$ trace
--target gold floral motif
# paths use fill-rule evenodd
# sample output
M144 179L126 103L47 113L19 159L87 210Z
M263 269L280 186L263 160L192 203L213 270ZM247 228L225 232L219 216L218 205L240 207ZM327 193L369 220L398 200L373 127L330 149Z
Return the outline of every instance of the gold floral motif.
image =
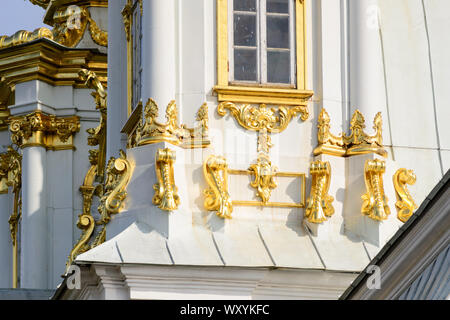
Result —
M385 161L376 159L374 160L367 160L365 163L365 175L364 175L367 192L362 196L363 204L361 210L362 214L368 215L370 219L381 221L387 219L390 213L390 209L387 203L388 199L384 193L383 178L382 176L385 171Z
M402 169L397 170L393 177L393 181L397 199L398 200L395 205L397 209L398 215L398 219L403 222L406 222L410 218L414 211L418 207L408 190L406 184L413 185L416 181L416 176L412 170L408 170L404 168L400 168Z
M184 125L179 126L178 119L178 110L174 99L169 103L166 109L166 116L167 122L163 124L158 122L156 119L159 113L157 104L153 99L149 99L144 109L144 117L136 127L136 129L129 133L129 137L132 136L136 146L139 146L161 142L167 142L185 148L207 147L210 143L208 136L208 131L209 127L208 120L208 108L206 102L202 105L197 113L196 119L199 123L198 127L188 128ZM134 143L130 143L132 148Z
M258 106L245 104L238 106L231 102L221 102L218 106L217 111L220 116L225 116L227 110L229 110L231 114L238 122L242 127L249 130L258 131L265 129L270 133L279 133L286 129L292 118L299 114L300 114L303 121L307 120L310 115L306 106L297 106L287 107L283 106L268 108L265 104L261 104Z
M312 178L310 198L308 198L305 213L305 218L312 223L321 223L327 220L327 217L331 217L334 213L334 209L332 205L334 198L328 194L331 177L331 167L329 162L323 162L318 160L311 163L310 170Z
M261 199L263 206L267 204L270 198L272 189L275 189L277 186L275 179L277 168L273 167L269 159L264 157L258 157L257 162L253 164L249 167L249 171L253 172L254 180L250 184L253 188L257 189L257 194Z
M365 126L365 120L362 114L359 110L356 110L353 115L350 124L350 136L343 133L339 136L333 135L330 131L330 118L325 109L322 109L318 119L318 146L314 151L314 155L324 154L328 154L336 156L351 156L360 154L375 153L386 157L387 153L383 146L382 137L382 117L380 112L375 115L374 124L375 135L371 136L364 132Z
M57 117L53 115L46 115L39 111L34 112L25 116L11 117L10 127L11 137L13 143L22 148L33 146L41 146L53 150L73 149L73 135L80 130L80 126L79 117L75 116L69 117Z
M228 166L225 157L210 155L203 164L203 170L205 178L208 184L208 188L204 190L205 199L204 204L206 210L215 211L218 216L222 218L231 218L233 207L228 190Z
M176 155L174 151L167 148L165 149L158 149L155 160L156 166L155 166L157 181L158 181L153 187L155 193L152 200L153 204L158 206L161 210L172 211L177 209L180 201L177 191L178 190L175 184L173 164L176 159Z
M101 193L100 203L98 210L101 215L103 223L108 223L110 220L112 215L119 213L120 210L127 195L126 188L131 177L132 169L130 164L126 157L126 154L120 149L120 157L118 158L111 157L106 168L106 175L103 189Z

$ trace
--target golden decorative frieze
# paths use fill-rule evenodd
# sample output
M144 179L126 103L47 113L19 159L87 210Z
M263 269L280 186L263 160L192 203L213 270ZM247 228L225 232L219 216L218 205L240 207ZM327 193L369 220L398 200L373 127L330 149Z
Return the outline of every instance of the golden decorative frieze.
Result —
M79 117L75 116L67 117L59 117L52 115L46 115L39 111L36 111L28 115L11 117L10 122L10 129L12 142L22 148L38 146L53 150L59 150L74 149L73 140L73 135L80 130L80 126Z
M395 204L398 214L397 216L400 221L405 222L410 218L414 211L418 207L408 190L406 184L412 185L416 183L416 176L412 170L408 170L404 168L400 168L402 169L397 170L393 177L393 182L396 193L397 201Z
M202 105L197 113L196 119L199 123L198 127L188 128L184 124L180 126L178 122L178 110L174 99L170 102L166 109L166 116L167 122L163 124L156 120L159 111L156 103L153 99L149 99L144 109L144 117L140 121L133 131L128 134L133 139L129 142L130 147L139 146L161 142L167 142L185 148L200 148L207 147L210 143L208 136L208 131L209 127L208 120L208 108L206 102Z
M180 202L176 185L175 185L173 164L176 159L176 153L167 148L165 149L158 149L155 158L155 166L157 181L158 181L153 187L155 193L152 200L153 204L158 206L161 210L170 211L176 210Z
M381 221L387 219L390 213L390 209L387 203L388 199L384 192L383 177L385 170L385 161L376 159L374 160L366 160L365 164L364 175L367 192L362 196L363 204L361 210L362 214L368 215L370 219Z
M330 131L330 117L324 108L318 116L318 146L314 151L314 155L327 154L338 156L351 156L360 154L375 153L387 158L387 153L383 146L382 137L382 117L380 112L375 115L374 124L375 135L371 136L364 132L365 126L365 121L364 117L360 111L356 110L353 115L350 124L350 136L343 133L339 136L333 135Z
M323 162L318 160L311 163L310 169L310 173L312 177L311 189L310 196L307 201L305 212L305 218L312 223L321 223L325 221L334 214L334 209L332 205L334 198L328 194L331 178L331 167L329 162Z
M228 166L225 157L210 155L203 164L203 172L209 187L203 191L205 196L204 205L206 210L215 211L218 216L222 218L231 218L233 207L228 190Z
M101 194L100 203L98 210L104 223L108 223L110 220L112 215L119 213L127 195L126 188L130 180L132 173L132 168L130 162L127 160L126 155L121 149L119 158L110 157L106 169L106 175L103 189Z

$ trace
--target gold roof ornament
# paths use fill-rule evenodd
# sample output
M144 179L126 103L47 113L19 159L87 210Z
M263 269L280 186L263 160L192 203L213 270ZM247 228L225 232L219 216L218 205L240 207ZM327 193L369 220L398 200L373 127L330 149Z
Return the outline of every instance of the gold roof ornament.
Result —
M330 118L326 110L323 108L320 113L318 119L318 145L314 151L314 155L327 154L344 157L362 154L375 153L387 158L387 152L384 148L382 138L382 116L380 112L377 113L374 119L374 126L375 134L372 136L365 133L365 121L364 117L360 111L356 110L353 115L350 124L350 136L343 133L339 136L333 135L330 130Z

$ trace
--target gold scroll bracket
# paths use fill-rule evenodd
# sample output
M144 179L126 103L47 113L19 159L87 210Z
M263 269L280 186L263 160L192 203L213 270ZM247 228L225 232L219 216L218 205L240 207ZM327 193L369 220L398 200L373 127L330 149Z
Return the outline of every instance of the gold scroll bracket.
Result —
M312 223L321 223L325 221L334 214L334 209L332 205L334 198L328 194L331 177L331 167L329 162L323 162L319 160L311 163L310 169L310 173L312 177L311 192L307 202L305 213L305 218Z
M168 148L164 149L158 149L155 158L155 166L157 181L158 181L153 187L155 194L151 202L162 210L168 211L172 211L177 209L180 202L180 199L178 195L178 190L175 184L173 165L176 159L176 153Z
M377 160L366 160L365 164L364 175L367 192L361 197L363 201L361 212L370 218L379 221L386 220L390 213L390 209L387 203L388 199L384 192L383 179L383 175L386 168L385 161Z

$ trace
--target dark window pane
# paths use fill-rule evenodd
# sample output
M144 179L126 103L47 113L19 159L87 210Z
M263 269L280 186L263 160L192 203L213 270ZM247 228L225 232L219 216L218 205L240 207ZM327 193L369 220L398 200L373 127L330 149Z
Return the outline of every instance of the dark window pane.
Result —
M256 46L256 15L244 15L234 14L234 44L244 46Z
M267 46L270 48L284 48L289 49L289 17L281 17L267 16Z
M256 0L234 0L233 2L234 4L234 8L232 8L236 11L251 11L255 12L256 10Z
M267 0L267 12L278 13L289 13L289 6L288 1L290 0Z
M288 50L284 52L267 52L267 70L268 82L273 83L290 83L290 54Z
M257 81L257 59L256 50L236 49L234 51L234 79L240 81Z

